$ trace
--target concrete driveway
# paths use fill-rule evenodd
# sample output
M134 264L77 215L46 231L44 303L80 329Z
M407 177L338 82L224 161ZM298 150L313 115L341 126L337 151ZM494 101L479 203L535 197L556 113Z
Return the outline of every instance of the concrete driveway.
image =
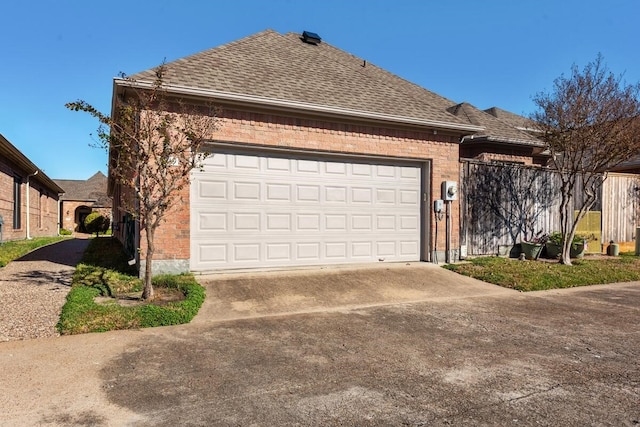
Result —
M0 343L0 425L209 425L230 426L535 425L636 425L640 424L640 283L622 284L523 294L465 279L430 265L387 265L365 270L337 270L208 277L208 300L192 325L5 343Z
M212 275L199 277L199 281L207 286L207 301L196 321L205 322L305 313L338 311L392 304L450 299L471 298L480 296L513 294L517 292L456 274L430 263L390 263L371 265L317 268L302 270Z

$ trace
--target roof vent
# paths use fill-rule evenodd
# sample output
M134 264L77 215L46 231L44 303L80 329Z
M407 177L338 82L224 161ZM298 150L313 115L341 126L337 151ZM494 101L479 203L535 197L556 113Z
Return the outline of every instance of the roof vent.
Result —
M315 33L307 31L303 31L301 39L306 43L313 44L313 45L317 45L321 43L321 39L319 35Z

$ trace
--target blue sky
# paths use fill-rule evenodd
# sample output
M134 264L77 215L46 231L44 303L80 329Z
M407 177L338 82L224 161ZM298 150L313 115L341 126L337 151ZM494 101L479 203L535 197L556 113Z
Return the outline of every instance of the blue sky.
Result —
M532 94L551 89L554 78L569 72L572 64L583 66L601 52L609 68L629 82L640 82L640 52L638 30L640 2L636 0L459 0L454 2L438 0L341 0L302 1L298 0L245 1L137 0L118 2L99 0L27 0L3 2L0 8L0 132L52 178L86 179L99 170L106 172L106 153L90 146L97 122L85 114L66 110L64 103L82 98L108 114L110 107L113 77L121 71L130 74L156 66L165 58L169 61L271 28L281 33L314 31L327 42L457 102L467 101L482 109L497 106L525 116L534 110Z

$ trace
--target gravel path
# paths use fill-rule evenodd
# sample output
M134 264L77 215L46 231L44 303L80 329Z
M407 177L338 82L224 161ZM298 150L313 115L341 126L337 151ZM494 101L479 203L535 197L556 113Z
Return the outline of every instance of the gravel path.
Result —
M0 270L0 341L18 340L58 336L55 326L59 319L60 312L69 291L74 270L89 242L86 238L74 238L40 248L9 264Z

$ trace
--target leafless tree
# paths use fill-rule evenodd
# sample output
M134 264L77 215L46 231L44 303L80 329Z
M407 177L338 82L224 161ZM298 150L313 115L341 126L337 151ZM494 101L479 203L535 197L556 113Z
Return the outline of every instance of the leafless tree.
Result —
M153 300L154 292L152 281L152 262L155 249L154 242L155 233L169 211L181 201L180 192L189 182L191 170L200 166L205 155L202 147L218 127L215 108L210 105L187 103L173 97L166 91L164 82L165 64L156 67L156 78L153 83L139 82L123 76L127 86L126 96L115 96L112 116L101 113L90 104L82 100L65 104L70 110L87 112L100 121L98 132L99 144L109 152L109 176L122 186L121 208L138 220L146 238L144 286L142 299Z
M499 240L508 234L514 246L519 240L531 241L541 229L536 227L539 221L551 208L558 195L554 187L556 176L545 169L505 163L477 164L467 172L464 196L468 207L468 221L473 224L473 233L487 238Z
M563 246L560 263L571 265L570 252L577 225L594 204L600 191L608 170L624 162L640 155L640 135L639 131L640 109L640 84L626 84L621 77L614 75L603 62L603 57L599 54L595 61L587 64L582 71L574 64L569 77L561 76L554 81L553 90L549 93L540 92L532 98L538 109L531 117L542 131L541 136L552 156L553 165L559 172L561 186L560 190L561 198L559 209ZM584 193L579 199L574 196L574 190L580 182Z

